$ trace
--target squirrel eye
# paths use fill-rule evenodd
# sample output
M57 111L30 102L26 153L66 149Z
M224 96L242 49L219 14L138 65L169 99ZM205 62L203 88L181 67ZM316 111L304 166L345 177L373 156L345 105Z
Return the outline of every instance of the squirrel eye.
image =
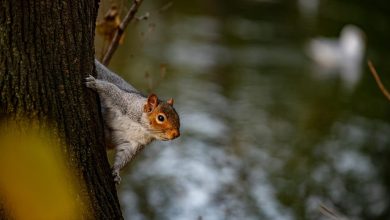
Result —
M157 119L159 120L157 121L163 122L165 119L166 118L162 115L158 115Z

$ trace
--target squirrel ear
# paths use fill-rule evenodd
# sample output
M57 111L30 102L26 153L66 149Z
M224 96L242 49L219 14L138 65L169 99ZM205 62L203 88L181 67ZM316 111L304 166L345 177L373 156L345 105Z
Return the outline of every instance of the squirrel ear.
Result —
M158 103L158 97L154 94L150 94L147 99L147 102L144 107L144 111L146 112L150 112L152 111L157 107Z
M171 98L167 100L167 103L172 106L173 106L174 102L175 101Z

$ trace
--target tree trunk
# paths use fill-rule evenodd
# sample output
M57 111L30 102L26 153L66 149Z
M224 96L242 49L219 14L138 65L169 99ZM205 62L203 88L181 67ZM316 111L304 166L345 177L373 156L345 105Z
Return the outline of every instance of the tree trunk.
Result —
M69 169L77 170L74 174L81 181L82 189L79 196L87 199L86 204L93 214L83 213L82 219L92 218L97 219L123 219L105 150L102 119L100 114L97 94L87 89L83 83L86 76L95 72L94 67L94 36L95 22L98 6L98 0L70 0L66 1L58 0L0 0L0 117L13 118L36 119L45 124L53 125L56 133L65 143L61 151L66 157ZM0 207L0 214L5 218L4 207Z

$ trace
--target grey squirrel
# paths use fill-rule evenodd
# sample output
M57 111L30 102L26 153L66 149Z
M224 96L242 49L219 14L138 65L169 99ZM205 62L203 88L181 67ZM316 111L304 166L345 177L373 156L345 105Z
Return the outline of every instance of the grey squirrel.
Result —
M121 180L119 173L122 168L130 161L131 161L138 151L154 140L171 140L180 136L180 120L176 111L173 107L173 98L166 101L160 101L155 94L151 94L147 97L142 94L119 76L108 69L102 64L95 59L95 64L97 72L97 79L90 75L86 79L86 86L96 91L99 95L101 102L102 113L105 126L105 137L108 146L113 146L116 151L114 163L112 167L112 174L116 183L119 184Z

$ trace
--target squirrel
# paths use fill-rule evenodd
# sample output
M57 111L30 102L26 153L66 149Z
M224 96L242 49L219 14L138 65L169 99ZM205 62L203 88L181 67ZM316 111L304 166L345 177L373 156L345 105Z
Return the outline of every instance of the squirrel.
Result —
M97 73L97 79L90 75L86 79L85 85L99 94L101 103L101 107L105 128L105 134L106 146L113 146L116 150L114 162L112 168L112 173L115 183L119 184L121 180L120 171L127 163L133 159L137 152L141 150L150 143L155 140L172 140L180 136L180 121L179 116L173 106L174 102L172 98L165 101L160 100L155 94L150 94L149 96L145 96L119 76L111 71L95 59L95 65Z

